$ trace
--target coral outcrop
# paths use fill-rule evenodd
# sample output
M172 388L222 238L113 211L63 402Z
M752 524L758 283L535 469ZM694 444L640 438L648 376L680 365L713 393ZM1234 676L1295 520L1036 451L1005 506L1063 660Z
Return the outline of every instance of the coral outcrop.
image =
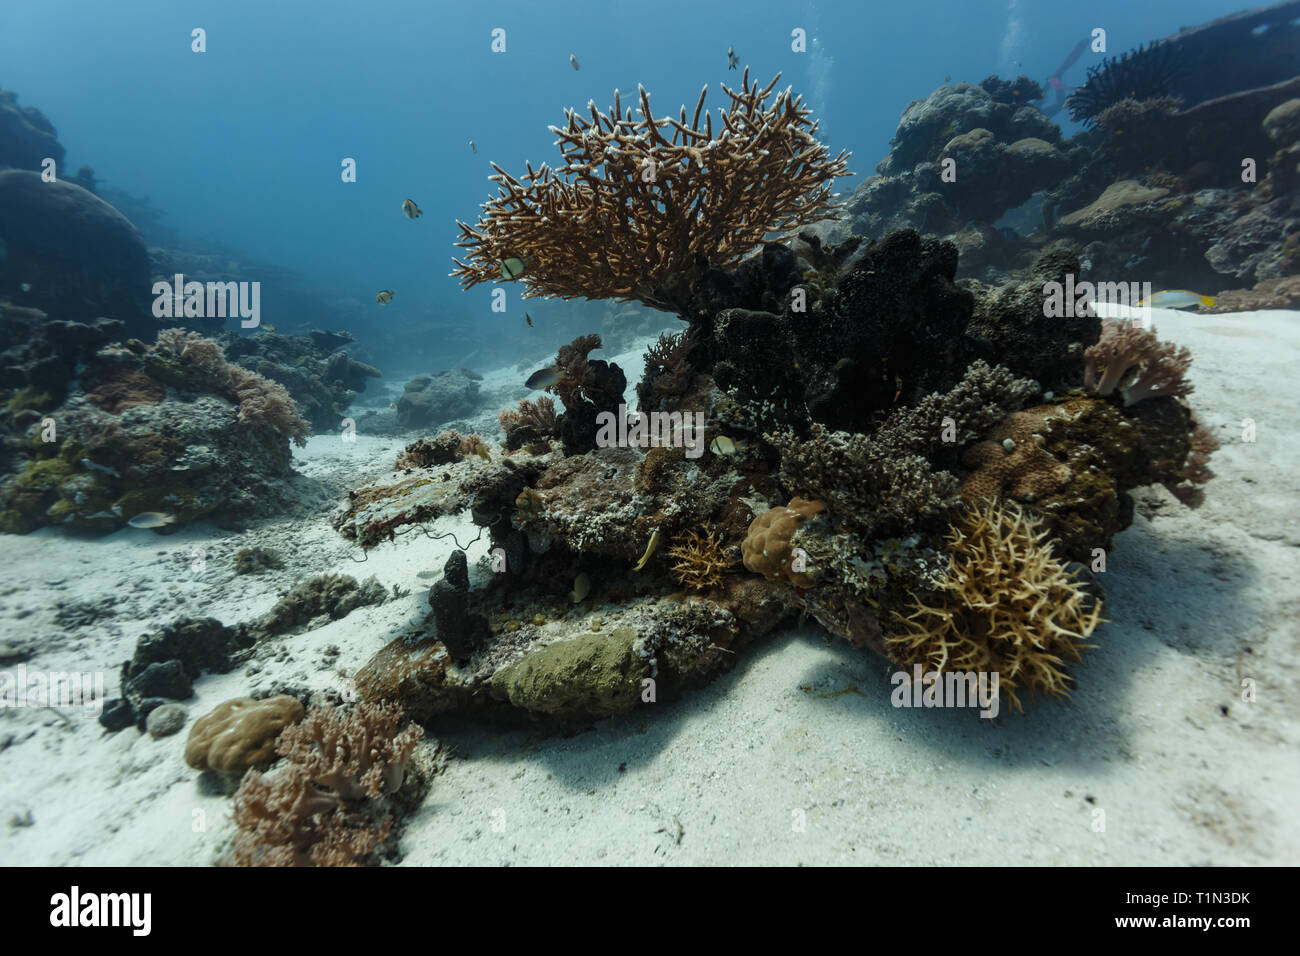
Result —
M453 369L439 372L433 375L421 375L407 382L403 392L396 402L398 423L405 428L419 428L437 425L472 414L480 406L479 386L482 376L468 369Z

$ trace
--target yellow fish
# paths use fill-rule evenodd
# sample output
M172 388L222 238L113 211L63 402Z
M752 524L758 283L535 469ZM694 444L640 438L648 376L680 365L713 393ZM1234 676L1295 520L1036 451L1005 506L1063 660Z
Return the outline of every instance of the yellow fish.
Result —
M1162 308L1181 309L1197 306L1213 307L1216 301L1214 297L1202 295L1188 290L1164 290L1154 294L1147 299L1142 300L1137 304L1141 307L1149 306Z
M710 444L710 451L718 455L732 455L736 453L738 449L736 443L731 439L725 436L716 436Z
M486 446L482 444L475 445L475 450L479 457L487 461L491 461L491 456Z
M525 382L526 387L532 389L544 389L561 381L565 376L564 370L555 364L534 372Z
M409 218L414 219L422 215L422 211L413 200L407 199L402 204L402 212Z
M633 572L642 570L656 549L660 539L660 533L657 528L652 534L646 549L637 565L633 568Z
M591 589L591 582L589 576L585 573L580 573L575 579L573 590L569 596L573 604L579 603L587 597Z
M376 296L376 300L379 305L387 305L392 300L394 293L392 290L382 290Z

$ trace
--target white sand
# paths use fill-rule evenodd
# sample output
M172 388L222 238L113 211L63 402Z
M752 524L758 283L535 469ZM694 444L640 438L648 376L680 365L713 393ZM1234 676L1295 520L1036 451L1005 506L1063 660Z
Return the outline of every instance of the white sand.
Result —
M1300 444L1294 417L1300 407L1300 312L1232 315L1159 314L1158 332L1195 353L1193 406L1223 439L1204 507L1190 512L1161 489L1143 493L1135 525L1118 537L1105 577L1108 618L1080 667L1074 698L983 721L970 711L893 709L888 664L810 626L770 636L740 657L734 670L706 688L567 738L446 719L429 730L454 755L402 835L404 864L723 863L1295 864L1300 862L1298 669L1300 601ZM412 589L412 594L272 645L268 656L226 675L204 675L186 705L191 721L224 700L263 686L337 688L398 630L424 613L428 583L417 572L440 569L451 544L413 533L374 550L364 564L327 520L349 487L385 472L404 439L366 435L363 424L355 444L318 436L298 456L305 516L264 522L241 536L200 524L166 536L129 529L97 541L50 531L0 539L0 642L32 644L28 670L103 671L110 698L137 637L185 613L237 623L264 613L295 579L338 571ZM27 707L0 710L0 825L16 817L31 824L0 826L0 864L210 864L230 833L228 798L201 793L181 756L187 731L158 741L131 729L107 736L91 716ZM231 555L255 543L283 553L287 568L259 576L233 576ZM55 625L55 602L110 601L114 615L74 630ZM502 407L525 394L512 368L483 382ZM478 532L466 518L434 525L467 541ZM616 357L634 383L642 371L636 352ZM1256 703L1242 702L1241 678L1256 680ZM1257 442L1240 442L1245 417L1256 422ZM191 572L192 548L206 550L205 570ZM335 664L321 660L329 644L340 648ZM482 540L468 551L471 564L486 550Z

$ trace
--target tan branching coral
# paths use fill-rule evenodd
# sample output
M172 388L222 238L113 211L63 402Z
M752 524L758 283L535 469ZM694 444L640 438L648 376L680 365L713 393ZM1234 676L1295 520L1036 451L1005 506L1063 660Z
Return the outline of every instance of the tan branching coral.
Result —
M962 498L971 503L988 498L1009 497L1029 501L1060 490L1068 484L1072 476L1072 470L1046 450L1046 437L1050 432L1052 420L1060 415L1060 409L1053 405L1044 405L1031 409L1012 413L990 432L986 440L973 445L963 454L962 462L973 471L961 484Z
M1085 387L1099 395L1108 396L1118 390L1126 407L1150 397L1163 396L1186 397L1194 388L1184 378L1192 363L1189 350L1158 340L1153 330L1142 328L1127 321L1106 320L1102 324L1102 333L1098 342L1085 351Z
M552 127L565 162L557 169L528 167L522 182L493 163L500 194L486 203L475 227L462 222L459 246L470 251L452 273L465 287L502 278L502 262L513 257L524 260L524 296L632 300L679 313L689 299L691 281L709 267L730 268L772 233L784 233L827 217L836 207L830 195L834 178L848 174L846 152L831 159L801 98L786 90L768 103L780 73L764 89L750 83L746 69L739 92L722 85L731 107L719 111L720 129L715 137L712 116L703 109L708 86L702 90L689 125L684 105L678 120L654 118L645 89L639 89L639 121L623 108L618 91L607 115L589 101L590 121L569 109L566 128Z
M793 536L808 521L823 512L825 505L819 501L811 501L796 497L786 506L774 507L754 519L742 544L743 563L748 570L761 574L770 580L780 580L801 588L811 587L816 581L806 570L795 570Z
M265 423L271 425L299 446L305 446L307 437L312 434L310 424L300 415L296 404L283 386L254 372L228 362L219 344L194 332L176 328L161 330L154 346L155 352L180 365L194 382L228 399L239 407L239 422L246 424Z
M676 560L672 567L672 574L680 584L693 590L706 591L722 582L722 576L731 565L725 555L722 538L712 527L706 524L701 530L689 530L675 537L673 546L666 553Z
M952 529L948 538L949 568L933 600L916 600L906 615L894 612L896 631L885 638L892 657L904 667L919 663L926 672L979 672L999 675L1000 691L1005 691L1014 709L1023 710L1016 689L1067 696L1071 679L1062 666L1067 660L1078 661L1082 650L1094 646L1083 643L1102 621L1100 603L1054 555L1040 522L1012 502L989 502L967 513Z

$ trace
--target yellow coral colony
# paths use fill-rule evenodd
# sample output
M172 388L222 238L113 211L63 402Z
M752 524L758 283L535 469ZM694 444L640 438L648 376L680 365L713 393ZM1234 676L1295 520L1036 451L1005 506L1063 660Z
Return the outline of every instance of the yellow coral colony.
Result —
M476 227L458 221L467 258L452 273L464 287L500 279L500 262L526 253L525 296L633 300L667 311L680 311L689 300L689 285L703 264L729 269L772 233L783 233L827 217L837 207L831 194L833 179L848 174L846 152L831 160L806 107L787 89L766 105L780 73L764 88L749 84L746 69L739 92L722 87L732 103L718 114L723 129L715 139L712 114L702 113L707 87L702 91L689 126L684 106L679 120L653 118L646 90L640 88L640 120L621 106L618 91L607 116L589 102L590 122L569 109L565 128L552 127L566 162L554 172L544 164L518 180L493 163L500 194L484 204Z
M1061 666L1067 660L1079 661L1081 649L1095 646L1082 643L1102 621L1100 604L1051 552L1042 524L1011 501L990 502L968 512L947 537L950 564L934 606L916 600L908 615L894 614L900 630L885 639L891 653L904 667L920 663L927 672L960 671L996 673L1014 709L1022 710L1016 688L1066 696L1071 679Z
M679 583L688 588L699 591L704 591L721 583L723 574L731 563L726 559L721 538L707 523L702 532L691 530L674 537L674 547L669 549L668 555L676 560L671 571Z

